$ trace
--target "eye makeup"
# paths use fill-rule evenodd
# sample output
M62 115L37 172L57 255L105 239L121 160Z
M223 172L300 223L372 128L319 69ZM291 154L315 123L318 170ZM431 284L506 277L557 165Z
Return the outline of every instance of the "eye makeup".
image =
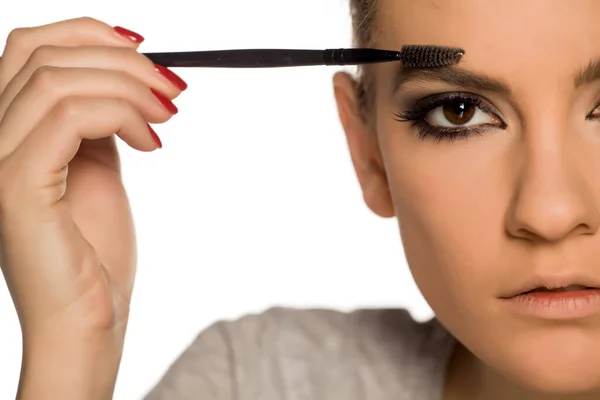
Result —
M427 96L416 101L412 106L405 110L394 114L396 121L410 123L417 131L418 139L432 139L436 142L447 141L454 141L460 139L465 139L473 135L480 135L488 131L496 129L506 129L506 124L503 120L500 111L481 96L466 92L447 92Z
M595 106L593 108L586 116L586 120L591 121L600 121L600 93L596 98L595 102Z

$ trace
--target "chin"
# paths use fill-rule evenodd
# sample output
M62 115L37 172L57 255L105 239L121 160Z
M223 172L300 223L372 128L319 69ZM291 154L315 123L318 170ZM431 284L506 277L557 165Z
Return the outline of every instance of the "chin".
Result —
M528 389L535 392L551 394L572 394L596 391L600 389L600 337L596 335L586 335L580 332L570 330L562 331L553 331L527 336L523 338L513 337L512 344L502 356L503 360L498 360L502 366L500 370L514 381Z
M525 367L522 374L514 375L514 369L511 378L519 384L531 391L540 393L560 395L583 393L598 391L600 388L600 374L596 371L582 368L576 364L569 363L561 366L555 366L539 365L535 371L529 366Z

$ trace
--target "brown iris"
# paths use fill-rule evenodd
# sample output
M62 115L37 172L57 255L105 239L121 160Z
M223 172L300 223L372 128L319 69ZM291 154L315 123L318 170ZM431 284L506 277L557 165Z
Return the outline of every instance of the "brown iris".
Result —
M475 113L477 108L476 106L460 100L454 100L446 103L443 107L443 112L445 117L448 121L454 125L464 125L470 121L473 117Z

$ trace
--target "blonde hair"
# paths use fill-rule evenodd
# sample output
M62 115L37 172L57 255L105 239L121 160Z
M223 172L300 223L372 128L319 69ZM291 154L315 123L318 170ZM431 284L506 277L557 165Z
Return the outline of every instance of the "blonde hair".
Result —
M378 5L377 0L350 0L350 10L352 18L354 45L356 47L372 47L374 40L375 21L378 11ZM368 115L371 110L374 97L374 92L372 82L372 75L369 71L369 67L360 67L358 70L358 78L357 93L360 109L364 119Z
M377 4L376 0L350 0L350 8L353 22L354 42L356 47L367 47L372 45L373 37L373 30L375 19L377 12Z

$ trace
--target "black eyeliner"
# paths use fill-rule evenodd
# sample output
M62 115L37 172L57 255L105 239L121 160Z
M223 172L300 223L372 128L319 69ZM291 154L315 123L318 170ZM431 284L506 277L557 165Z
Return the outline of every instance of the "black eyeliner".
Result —
M420 116L424 113L430 112L432 110L449 102L456 101L461 101L480 108L484 111L501 117L500 111L485 99L478 95L466 92L446 92L427 96L421 99L416 101L412 107L402 114L412 117Z
M586 120L592 121L596 121L600 120L600 116L594 117L593 116L594 113L600 110L600 95L598 95L595 102L596 105L594 107L586 116Z

